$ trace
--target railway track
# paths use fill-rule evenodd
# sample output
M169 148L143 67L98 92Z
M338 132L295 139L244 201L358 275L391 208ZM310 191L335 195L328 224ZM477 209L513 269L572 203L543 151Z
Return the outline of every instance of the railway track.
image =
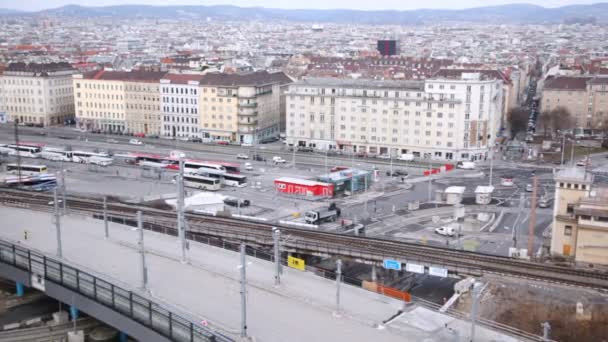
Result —
M188 213L186 217L189 236L200 234L222 238L233 238L270 246L272 242L272 227L280 228L284 236L289 237L283 245L286 249L347 256L357 259L379 262L386 258L412 262L416 261L448 267L452 271L481 275L488 273L525 278L556 283L608 290L608 273L532 262L491 255L404 242L306 230L265 223L252 222L226 217L219 217ZM133 221L136 211L141 210L145 219L144 223L147 229L176 235L176 213L143 206L109 202L107 206L109 216ZM52 211L52 196L45 193L34 193L17 190L2 189L0 202L4 205L46 211ZM98 216L102 213L103 205L100 200L74 197L67 197L68 210L72 213Z

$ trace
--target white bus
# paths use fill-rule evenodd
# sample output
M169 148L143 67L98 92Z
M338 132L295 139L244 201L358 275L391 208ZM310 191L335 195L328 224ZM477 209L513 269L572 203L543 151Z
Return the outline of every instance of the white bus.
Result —
M212 169L200 168L197 173L199 175L208 177L213 178L220 179L224 185L228 186L239 187L243 187L247 186L247 177L243 175L237 174L232 174L225 172L213 170Z
M211 164L202 162L190 161L186 161L184 164L184 172L193 174L198 172L200 168L206 169L226 172L226 170L224 166L216 164Z
M21 171L21 176L25 176L45 174L49 171L45 165L29 165L23 164L19 165L12 163L7 165L7 172L14 175L19 175L19 168Z
M189 187L196 188L201 190L218 191L221 187L221 180L216 178L207 177L195 175L184 175L184 186Z
M110 159L110 156L106 153L84 152L86 151L71 151L67 153L70 155L73 162L80 163L90 163L90 159L93 157L98 157L103 158Z
M16 145L12 144L14 145L8 145L7 147L13 150L13 152L8 154L12 155L16 155L18 154L23 157L28 157L35 158L39 157L40 154L42 150L41 148L37 146Z
M62 161L71 162L72 160L71 156L69 151L67 151L57 148L45 147L40 154L40 157L44 159L56 161Z

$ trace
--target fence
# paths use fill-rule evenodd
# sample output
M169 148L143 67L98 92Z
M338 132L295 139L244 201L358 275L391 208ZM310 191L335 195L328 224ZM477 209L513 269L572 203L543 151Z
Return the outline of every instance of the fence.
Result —
M148 328L174 341L183 342L224 342L233 341L232 339L206 328L193 323L149 300L136 294L90 274L56 260L49 258L44 255L4 241L0 241L0 262L11 265L25 271L38 275L47 281L54 282L95 301L138 322Z

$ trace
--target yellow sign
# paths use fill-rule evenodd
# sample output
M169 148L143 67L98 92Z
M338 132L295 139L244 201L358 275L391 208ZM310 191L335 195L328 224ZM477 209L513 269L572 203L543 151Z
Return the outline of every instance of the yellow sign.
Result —
M305 261L306 260L297 258L290 256L288 256L288 266L295 269L302 271L306 270L305 269Z

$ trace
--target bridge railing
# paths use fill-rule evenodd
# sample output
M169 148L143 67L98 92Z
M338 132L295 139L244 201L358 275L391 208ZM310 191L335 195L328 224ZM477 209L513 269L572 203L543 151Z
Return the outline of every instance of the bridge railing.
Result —
M228 342L234 340L186 319L139 295L93 275L29 249L4 241L0 241L0 262L11 265L28 272L47 281L53 282L67 288L110 308L138 322L148 328L174 341L183 342Z

